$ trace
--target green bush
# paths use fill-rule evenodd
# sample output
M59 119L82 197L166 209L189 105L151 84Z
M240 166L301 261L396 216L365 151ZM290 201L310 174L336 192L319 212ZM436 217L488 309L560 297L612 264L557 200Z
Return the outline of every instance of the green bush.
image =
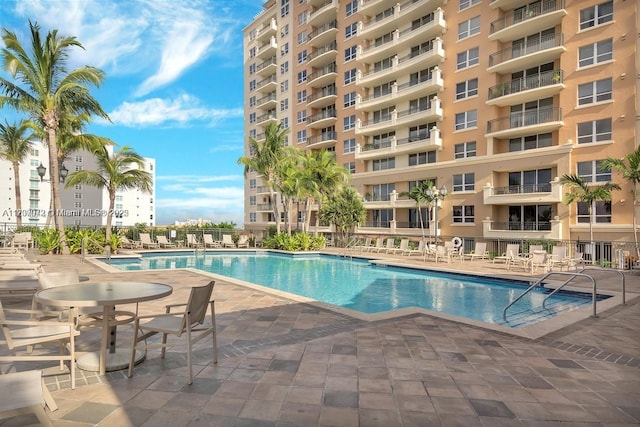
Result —
M308 233L295 233L291 235L284 232L282 232L271 237L267 237L263 242L263 247L267 248L294 252L303 251L311 251L318 250L324 247L326 243L325 239L323 235L314 236Z
M38 249L40 254L48 254L57 253L60 248L60 239L59 234L57 230L53 228L39 230L35 236L35 238L38 244Z

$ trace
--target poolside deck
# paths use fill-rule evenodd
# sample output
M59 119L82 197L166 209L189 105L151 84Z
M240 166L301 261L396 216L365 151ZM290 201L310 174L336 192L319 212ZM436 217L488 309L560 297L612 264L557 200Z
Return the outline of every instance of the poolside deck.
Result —
M211 365L206 342L197 343L194 385L187 385L184 348L172 347L163 361L157 352L150 352L146 361L136 367L136 375L129 380L121 370L103 376L79 371L77 390L70 390L68 375L46 377L60 410L49 414L56 426L294 426L325 426L526 425L616 425L640 425L640 273L626 273L627 304L533 340L421 314L370 322L224 281L218 281L214 290L218 326L219 364ZM50 271L74 269L93 280L129 280L162 282L174 286L174 294L165 299L141 304L140 313L157 313L169 302L183 302L190 286L205 284L211 278L193 271L107 272L90 263L81 264L78 256L39 256L30 253ZM451 263L428 263L430 267L497 274L508 273L505 268L481 260ZM99 329L83 329L76 346L84 352L99 342ZM0 421L0 426L36 424L35 417L27 416ZM599 279L599 289L619 290L619 281ZM121 345L128 345L131 332L123 326L117 336ZM412 264L422 263L418 258L388 256ZM36 368L34 363L20 363L19 370ZM512 275L531 277L525 273L508 272ZM27 303L16 299L15 305Z

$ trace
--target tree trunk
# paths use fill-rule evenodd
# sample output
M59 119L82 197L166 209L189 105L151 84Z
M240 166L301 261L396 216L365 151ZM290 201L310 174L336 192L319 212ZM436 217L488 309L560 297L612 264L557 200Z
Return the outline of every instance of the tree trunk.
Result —
M105 245L110 247L112 217L114 211L116 191L115 189L109 189L109 209L107 213L106 221L105 240Z
M22 227L22 215L21 192L20 184L19 167L19 162L15 161L11 163L13 163L14 175L14 182L16 209L17 214L16 215L16 221L17 227Z
M638 244L637 221L637 195L638 193L637 188L637 184L634 183L632 190L632 198L633 196L632 205L633 231L634 235L634 239L636 251L636 259L640 259L640 247Z
M305 208L304 212L305 212L304 222L305 232L309 233L310 229L311 212L312 202L313 199L309 198L307 198L305 202Z
M279 234L281 229L280 224L280 214L277 201L277 196L274 190L269 186L270 197L272 205L272 210L273 210L276 227L276 233Z
M322 197L318 198L318 212L316 216L315 223L314 237L315 236L316 236L320 233L318 233L320 221L320 214L322 206Z
M54 210L53 214L56 228L59 234L61 252L66 255L71 253L67 244L62 214L62 207L60 197L58 158L58 151L56 137L56 130L58 126L58 118L55 111L48 110L44 114L46 131L48 135L48 141L50 174L50 181L52 192Z

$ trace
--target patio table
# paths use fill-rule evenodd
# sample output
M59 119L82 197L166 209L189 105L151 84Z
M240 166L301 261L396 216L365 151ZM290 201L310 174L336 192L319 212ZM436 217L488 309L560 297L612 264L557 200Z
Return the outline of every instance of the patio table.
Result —
M127 323L133 320L135 313L116 311L116 305L141 302L160 298L170 295L173 289L169 285L157 283L139 282L88 282L86 283L55 287L38 291L36 295L36 300L44 305L76 307L103 307L101 322L102 330L101 345L99 351L87 353L78 358L77 365L80 369L98 371L102 376L107 371L119 370L128 367L130 358L130 349L116 349L116 329L118 324ZM127 318L124 322L116 318L117 314L124 314ZM136 362L144 359L144 352L136 356Z

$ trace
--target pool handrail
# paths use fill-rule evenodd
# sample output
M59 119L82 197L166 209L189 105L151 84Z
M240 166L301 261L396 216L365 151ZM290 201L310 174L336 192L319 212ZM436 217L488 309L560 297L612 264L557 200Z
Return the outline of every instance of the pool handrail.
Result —
M626 293L625 276L623 272L619 270L613 269L604 268L588 267L583 267L582 269L577 272L581 273L586 270L603 271L609 271L617 273L621 276L621 283L622 303L624 305L626 305Z

